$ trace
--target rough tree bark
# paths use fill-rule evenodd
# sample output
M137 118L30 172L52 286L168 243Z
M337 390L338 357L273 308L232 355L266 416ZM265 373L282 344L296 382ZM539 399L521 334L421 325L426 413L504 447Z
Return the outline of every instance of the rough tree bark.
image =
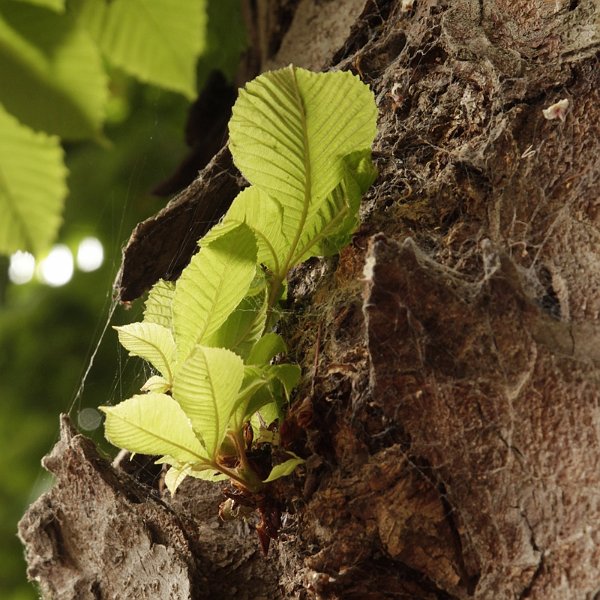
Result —
M28 551L29 573L49 598L346 598L600 599L600 163L600 9L596 0L304 0L297 2L262 3L259 59L264 68L291 62L316 69L332 67L354 70L375 92L380 113L376 155L380 177L363 202L361 228L337 260L313 261L293 274L291 315L282 328L306 376L298 397L312 404L305 449L306 470L279 485L288 510L282 532L265 561L247 524L218 521L219 489L189 480L172 500L100 458L93 445L63 422L61 439L44 465L57 476L56 486L29 509L19 529ZM174 276L188 257L170 243L188 229L207 193L231 195L241 183L225 152L220 154L192 186L156 218L141 226L126 254L121 293L136 296L159 276ZM564 98L570 102L564 119L547 120L541 111ZM161 267L148 257L148 235L160 245Z

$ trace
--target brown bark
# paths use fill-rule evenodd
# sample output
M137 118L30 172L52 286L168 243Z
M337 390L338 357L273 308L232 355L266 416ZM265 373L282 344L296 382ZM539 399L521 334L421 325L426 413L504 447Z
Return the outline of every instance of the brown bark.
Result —
M51 597L64 598L475 598L592 599L600 597L600 441L598 435L600 388L600 199L600 64L600 10L594 0L475 0L395 2L301 1L281 49L282 60L352 69L375 91L380 112L376 157L381 175L363 203L361 228L337 260L311 262L294 273L290 316L283 331L307 375L299 395L312 403L313 421L307 433L305 472L278 485L290 515L267 560L261 558L246 525L221 523L215 518L218 490L189 481L175 499L154 497L130 476L110 467L85 440L64 427L63 438L46 464L57 476L57 486L30 508L21 525L32 576ZM565 120L546 120L541 111L564 97L570 101ZM313 21L343 14L335 35L320 37ZM170 237L168 217L144 226L159 239ZM209 178L165 212L194 204ZM317 32L318 50L305 52L310 29Z

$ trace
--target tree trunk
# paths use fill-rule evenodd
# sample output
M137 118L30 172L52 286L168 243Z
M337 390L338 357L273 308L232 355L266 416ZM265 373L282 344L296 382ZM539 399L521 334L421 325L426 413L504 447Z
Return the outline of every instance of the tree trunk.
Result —
M152 490L99 456L92 445L63 422L61 439L44 465L57 476L56 486L31 507L19 526L29 562L29 573L49 598L234 598L600 599L600 182L600 8L595 0L328 0L280 1L258 33L262 69L292 62L315 69L332 66L356 72L375 92L380 114L375 156L380 176L362 204L362 226L338 259L313 261L295 271L284 334L306 374L299 395L307 421L305 471L278 484L289 514L267 560L261 556L249 524L218 521L219 487L187 480L174 499ZM226 197L242 185L224 150L185 193L143 228L126 253L120 291L145 289L166 271L153 267L141 243L151 235L166 248L178 235L171 211L186 209L191 219L217 174L228 173ZM295 15L289 24L274 20L272 15ZM163 266L173 264L169 255L160 254Z

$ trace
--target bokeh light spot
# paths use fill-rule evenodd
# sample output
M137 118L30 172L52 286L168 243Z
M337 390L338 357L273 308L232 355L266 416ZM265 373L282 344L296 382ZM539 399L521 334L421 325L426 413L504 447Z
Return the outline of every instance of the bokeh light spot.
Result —
M64 285L70 281L73 275L74 269L73 255L67 245L59 244L53 247L47 257L42 260L39 266L39 276L42 281L48 285L55 287Z
M77 254L77 265L80 270L86 272L90 272L98 269L102 265L104 258L104 251L102 243L96 237L86 237L79 243Z
M8 271L8 275L11 282L19 285L27 283L32 279L35 271L35 259L33 255L27 252L18 251L11 255Z

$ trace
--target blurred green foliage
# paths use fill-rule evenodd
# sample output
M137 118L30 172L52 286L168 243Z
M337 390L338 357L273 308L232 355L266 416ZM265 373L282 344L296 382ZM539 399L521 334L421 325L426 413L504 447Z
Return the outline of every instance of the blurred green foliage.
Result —
M4 216L0 228L0 253L26 250L38 255L48 248L56 235L66 194L65 180L66 174L58 148L59 140L103 139L103 126L109 92L108 67L117 67L143 81L180 93L193 100L196 93L196 62L206 46L207 0L72 0L67 4L53 2L0 0L0 208ZM27 145L36 149L35 153L26 151Z
M109 326L101 337L112 308L112 285L120 264L121 250L135 225L164 206L165 200L152 197L149 191L171 173L185 152L183 137L188 101L184 96L138 83L122 72L109 68L110 81L103 146L90 142L71 142L65 146L66 165L69 170L69 197L58 239L74 251L81 238L92 235L102 240L106 257L101 269L87 274L76 270L73 279L63 287L51 288L35 281L19 287L6 279L8 259L0 259L0 427L0 599L5 600L33 600L38 594L26 580L22 546L16 536L16 524L28 505L52 483L40 466L40 458L50 450L58 435L58 413L70 411L75 423L82 408L115 403L135 392L146 378L138 361L130 361L124 351L120 351L116 333ZM203 84L207 74L215 65L232 77L244 42L238 0L208 0L208 32L204 54L196 66L198 84ZM135 305L129 310L117 306L109 325L118 325L136 320L140 308ZM76 395L96 344L99 348L81 396ZM54 6L58 11L63 3L57 0L38 0L37 4ZM90 435L100 442L103 438L101 427Z

